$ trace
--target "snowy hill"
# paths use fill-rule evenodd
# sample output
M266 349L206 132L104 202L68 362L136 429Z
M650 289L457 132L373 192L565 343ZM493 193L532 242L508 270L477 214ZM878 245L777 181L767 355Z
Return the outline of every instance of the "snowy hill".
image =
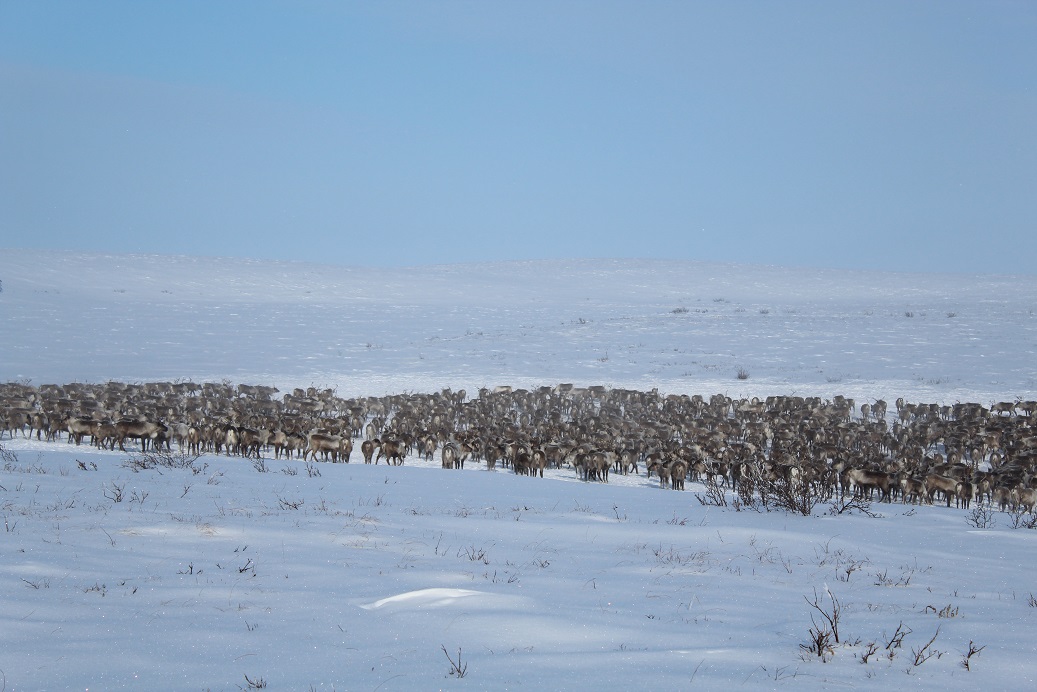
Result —
M643 475L613 475L609 483L585 482L567 467L532 478L472 465L455 472L409 456L404 466L336 464L205 455L185 467L141 469L134 454L16 436L0 440L0 688L8 690L94 689L313 689L318 690L787 688L1031 689L1037 682L1032 641L1037 629L1033 518L980 503L978 512L951 507L873 502L867 512L820 503L809 517L777 510L709 506L699 482L673 492ZM758 396L789 394L948 403L1037 400L1037 278L1023 277L903 275L647 261L552 261L381 270L208 258L94 255L8 250L0 254L0 381L43 383L185 380L334 388L343 397L507 385L529 388L567 382L684 394ZM836 615L838 635L811 651L812 631L829 629L824 615Z

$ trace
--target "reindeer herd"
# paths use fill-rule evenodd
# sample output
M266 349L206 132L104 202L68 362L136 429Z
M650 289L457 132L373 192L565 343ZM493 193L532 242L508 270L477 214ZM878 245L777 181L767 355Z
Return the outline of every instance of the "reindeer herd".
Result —
M608 482L610 473L644 473L666 487L683 491L687 479L735 489L748 482L777 479L794 486L888 502L941 503L967 508L976 500L1007 510L1033 512L1037 502L1037 401L944 405L897 402L893 411L881 400L860 405L839 395L832 400L787 396L737 400L721 395L704 397L610 388L561 385L530 390L496 387L469 398L465 391L340 398L331 389L297 389L282 396L274 387L222 383L164 382L134 384L110 383L30 386L18 383L0 384L0 438L18 435L126 451L127 439L142 450L206 453L349 463L357 439L365 463L401 465L410 454L432 461L438 453L444 469L463 469L466 462L511 469L516 474L542 477L546 468L569 468L585 481Z

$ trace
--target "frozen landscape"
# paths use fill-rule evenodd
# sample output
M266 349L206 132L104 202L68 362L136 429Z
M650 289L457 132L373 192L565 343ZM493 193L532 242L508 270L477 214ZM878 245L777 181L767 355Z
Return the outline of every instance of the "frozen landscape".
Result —
M569 468L549 469L541 480L473 463L456 472L410 455L403 466L327 463L204 455L187 468L138 469L130 453L32 439L5 433L0 481L0 690L89 689L480 689L791 688L1031 689L1037 684L1037 586L1033 574L1036 533L1021 515L990 508L986 519L954 507L873 502L868 510L836 513L824 502L809 517L780 510L703 505L704 485L691 481L684 492L663 489L643 472L587 483ZM380 269L178 256L91 255L7 249L0 256L0 382L43 384L186 381L329 389L344 398L491 388L501 385L531 389L566 383L682 395L845 397L861 403L892 402L993 404L1037 399L1037 277L859 272L639 260L538 261ZM821 655L810 650L811 635L838 611L837 635Z

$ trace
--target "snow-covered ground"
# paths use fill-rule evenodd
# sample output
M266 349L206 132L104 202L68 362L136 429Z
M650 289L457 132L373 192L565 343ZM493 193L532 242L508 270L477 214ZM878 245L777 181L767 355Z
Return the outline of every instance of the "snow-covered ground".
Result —
M992 525L976 529L965 510L873 504L875 514L828 516L822 504L812 517L703 506L699 484L674 493L641 476L612 476L610 484L582 483L569 471L549 471L543 480L476 468L447 472L411 457L403 467L317 464L266 459L266 472L239 458L203 456L192 469L131 470L127 454L14 438L2 439L8 457L0 463L0 689L237 689L265 683L270 689L607 689L719 687L1032 689L1037 683L1037 585L1033 578L1036 532L995 511ZM0 254L0 381L47 383L191 379L334 388L341 397L503 385L532 387L563 382L735 397L792 394L949 403L1037 399L1037 277L904 275L643 261L554 261L379 270L189 257L86 256L9 249ZM803 651L813 622L834 609L838 601L840 639L826 663ZM448 657L467 671L459 680Z
M0 381L29 379L35 383L193 379L271 384L283 389L310 385L335 387L342 397L506 384L529 387L564 382L687 393L843 395L865 400L957 401L1032 398L1037 386L1037 277L917 275L810 270L684 262L597 260L524 262L387 269L355 268L192 257L110 256L6 250L0 256ZM736 380L739 368L749 372L749 380Z

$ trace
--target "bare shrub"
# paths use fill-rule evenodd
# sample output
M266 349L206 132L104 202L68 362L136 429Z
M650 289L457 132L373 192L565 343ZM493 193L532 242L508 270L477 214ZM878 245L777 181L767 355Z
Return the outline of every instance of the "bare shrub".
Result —
M751 469L747 475L739 475L736 487L736 497L733 502L736 511L741 511L742 508L756 510L760 510L760 504L757 498L757 491L760 479L758 473L755 469Z
M696 498L702 506L728 507L728 504L724 490L717 481L715 476L707 475L703 483L706 493L696 493Z
M1010 527L1014 529L1037 529L1037 515L1028 513L1024 510L1020 510L1010 514Z
M125 483L121 486L117 484L113 481L110 488L106 487L102 491L105 498L115 503L119 503L123 501L124 495Z
M888 657L891 661L895 656L897 651L902 647L904 638L913 632L910 627L905 627L904 623L901 621L893 635L887 641L885 647Z
M742 380L747 380L750 376L747 370L743 368L739 368L736 375L737 379Z
M827 662L834 654L834 648L831 641L832 637L831 631L824 627L820 627L812 620L812 625L810 629L807 643L799 645L805 653L816 655L823 662Z
M823 619L822 627L829 630L836 643L840 643L839 624L842 612L842 607L840 602L830 590L826 587L824 593L819 595L816 588L814 590L814 597L812 601L805 596L803 597L806 601ZM824 594L827 594L830 602L827 610L824 605ZM811 618L814 628L819 628L812 613Z
M912 665L916 668L934 656L940 658L944 653L932 647L940 632L940 627L938 627L932 638L926 644L921 647L916 649L912 648L913 660Z
M146 451L133 453L127 460L123 462L123 466L137 472L144 470L171 469L191 469L195 474L199 473L195 464L201 455L179 451L175 451L150 449Z
M876 519L879 515L871 510L871 502L861 496L853 495L843 495L841 496L834 496L828 507L828 515L833 516L848 514L859 513Z
M924 613L929 613L930 611L935 614L940 618L955 618L959 613L959 608L952 605L953 604L949 604L942 609L938 609L934 606L928 604L923 610Z
M798 478L787 478L780 476L775 478L761 478L758 485L761 502L766 506L773 506L779 509L800 514L804 516L810 516L817 505L831 498L831 491L823 484L806 481Z
M982 652L987 647L985 646L976 647L975 643L971 640L970 640L967 651L963 653L963 658L961 663L963 668L968 671L971 671L971 658L976 655Z
M462 557L463 556L474 562L481 562L486 565L490 564L488 558L484 549L473 546L469 546L471 547L459 549L457 556Z
M251 690L258 689L265 689L267 686L267 682L263 678L259 677L252 679L246 674L244 676L246 683L245 689Z
M19 461L16 453L8 449L2 444L0 444L0 461L2 461L6 464L15 464Z
M965 518L966 523L970 526L977 529L986 529L991 528L996 525L994 510L988 506L977 504Z
M462 662L461 651L460 647L458 650L456 661L450 656L445 647L445 645L441 645L442 650L450 663L451 668L449 672L449 675L459 678L465 677L468 665Z

